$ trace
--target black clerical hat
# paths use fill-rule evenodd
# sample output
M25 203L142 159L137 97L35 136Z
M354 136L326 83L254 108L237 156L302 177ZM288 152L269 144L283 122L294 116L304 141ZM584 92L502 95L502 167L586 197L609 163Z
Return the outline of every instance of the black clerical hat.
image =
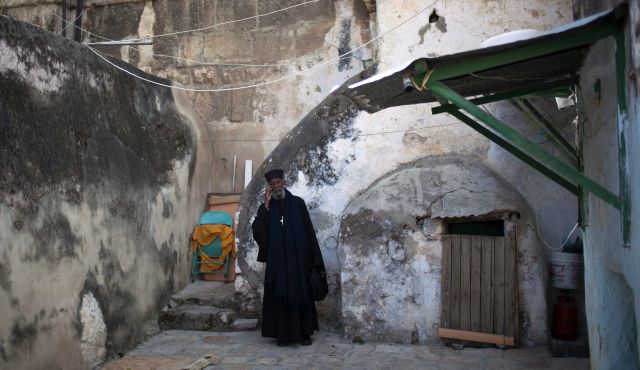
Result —
M267 181L268 182L272 182L270 181L276 178L284 179L284 171L281 169L274 169L269 171L264 175Z

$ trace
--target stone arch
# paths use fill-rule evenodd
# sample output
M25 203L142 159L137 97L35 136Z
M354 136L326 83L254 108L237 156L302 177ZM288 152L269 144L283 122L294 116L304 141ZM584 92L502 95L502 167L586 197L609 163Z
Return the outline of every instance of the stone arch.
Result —
M469 217L477 219L505 217L508 227L525 230L523 223L529 213L529 206L513 187L477 158L453 155L424 157L380 178L352 201L343 212L338 249L343 323L346 337L350 338L358 336L366 340L411 343L425 343L438 341L437 331L440 321L440 267L443 220ZM545 271L543 255L533 233L518 233L518 260L521 331L523 341L539 343L546 341Z
M245 190L240 202L237 232L238 246L238 265L241 271L236 280L236 293L243 310L256 312L260 309L262 289L263 264L256 261L258 248L252 237L251 224L260 205L264 200L264 179L262 175L272 168L278 167L283 168L289 186L300 183L299 178L303 177L308 187L329 188L335 185L339 174L330 156L328 147L336 140L353 140L356 134L352 127L353 122L359 111L356 105L348 98L340 94L330 94L323 102L310 112L305 117L284 139L261 165ZM331 294L318 307L319 314L327 321L335 323L339 321L339 303L336 299L337 295ZM295 195L302 195L307 203L317 234L324 228L323 224L332 225L336 223L332 217L318 212L312 199L294 191ZM331 293L339 290L339 277L331 265L332 254L326 254L326 244L323 239L319 238L327 266ZM344 84L370 76L370 69L364 74L353 78Z
M416 147L405 141L406 133L401 143L366 140L360 130L373 120L397 119L393 113L380 112L373 116L359 111L357 105L345 93L345 87L370 75L371 69L348 81L330 95L289 132L283 140L258 168L253 179L245 190L240 202L237 233L238 247L238 265L241 271L236 280L236 295L243 310L254 312L260 311L264 265L256 261L258 248L252 237L251 224L264 197L264 173L275 167L283 168L290 190L307 202L327 268L330 292L327 298L317 306L320 319L327 325L342 327L344 314L341 262L344 250L338 244L346 242L340 232L343 218L355 213L352 209L373 196L378 186L384 182L400 176L400 172L414 167L425 171L430 165L450 169L459 179L450 176L433 182L414 181L412 187L406 184L394 191L422 199L399 214L404 220L395 220L396 224L421 222L423 227L437 227L432 221L455 217L486 216L498 209L504 214L517 210L521 217L514 222L518 230L521 267L519 271L521 336L525 343L546 343L547 337L545 294L546 278L545 252L530 225L534 225L531 209L523 196L512 185L516 185L530 196L531 189L520 185L530 180L527 170L521 170L523 178L508 181L491 169L486 147L480 142L454 139L460 129L448 134L445 146L434 144ZM404 330L400 334L384 339L408 342L425 342L435 338L432 334L433 328ZM429 199L425 187L442 189L440 201L430 205L428 214L423 211L428 208L422 203ZM498 193L490 197L478 196L493 189L481 187L490 180ZM482 202L471 207L480 211L464 212L478 198ZM548 205L555 197L551 196L540 201ZM404 145L404 153L397 145Z

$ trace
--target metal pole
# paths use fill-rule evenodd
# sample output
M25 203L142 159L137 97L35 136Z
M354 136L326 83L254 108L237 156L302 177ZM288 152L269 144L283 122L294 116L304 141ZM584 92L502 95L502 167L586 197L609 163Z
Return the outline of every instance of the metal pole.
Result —
M83 0L77 0L76 5L76 16L74 32L74 40L80 42L81 40L82 32L81 34L82 20Z
M244 188L246 189L252 178L252 160L245 160L245 164L244 183Z
M113 46L136 45L152 45L153 41L150 39L146 40L119 40L109 41L91 42L85 43L85 45L94 46Z
M234 162L232 178L232 193L235 193L236 172L237 168L237 155L234 155Z
M65 38L66 38L66 34L67 24L66 22L67 18L67 0L63 0L62 5L62 16L63 20L62 25L62 37Z

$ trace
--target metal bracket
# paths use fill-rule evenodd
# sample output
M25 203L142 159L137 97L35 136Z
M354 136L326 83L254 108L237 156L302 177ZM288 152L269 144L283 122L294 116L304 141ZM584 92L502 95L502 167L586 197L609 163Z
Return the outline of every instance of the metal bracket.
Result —
M578 80L576 76L572 76L568 78L541 84L537 84L523 88L519 88L501 92L488 94L478 98L472 99L469 101L477 105L483 105L489 103L507 99L528 96L560 96L562 91L568 90L568 87L576 84ZM454 104L446 104L432 108L432 115L448 112L452 108L457 109Z
M476 119L481 122L514 147L520 151L538 162L554 175L553 177L547 176L566 188L566 182L561 183L557 181L557 176L577 186L580 186L617 208L621 208L618 196L612 193L573 167L563 162L531 142L515 130L469 101L439 81L430 80L427 84L430 91L440 99L449 101L459 109L463 110ZM508 150L515 155L514 151L507 149Z
M551 139L551 143L569 160L574 167L578 167L578 160L575 149L549 121L526 99L521 99L520 103L514 100L510 100L511 104L523 114L530 123L544 131L546 136Z

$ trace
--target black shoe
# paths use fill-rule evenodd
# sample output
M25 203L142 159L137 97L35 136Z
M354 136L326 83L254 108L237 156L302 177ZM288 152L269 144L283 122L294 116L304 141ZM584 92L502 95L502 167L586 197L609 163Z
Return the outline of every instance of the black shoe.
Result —
M307 346L312 344L312 341L310 337L303 337L300 342L301 345Z
M281 340L277 340L277 346L282 347L287 346L289 343L287 341Z

